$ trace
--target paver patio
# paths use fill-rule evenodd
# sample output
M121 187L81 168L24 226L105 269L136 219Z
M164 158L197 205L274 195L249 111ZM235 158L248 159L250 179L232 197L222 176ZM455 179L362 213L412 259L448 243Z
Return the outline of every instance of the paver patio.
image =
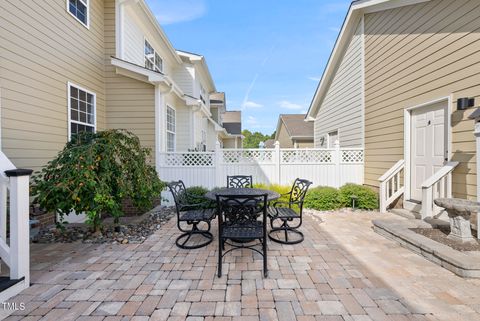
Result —
M6 320L136 320L324 320L386 321L395 320L480 320L480 280L468 280L462 279L373 232L370 220L388 215L360 213L307 214L303 227L305 242L295 245L281 245L269 242L269 278L261 278L262 257L247 250L232 252L225 259L223 278L216 278L217 255L215 241L205 248L194 250L180 250L173 244L178 233L174 219L140 245L32 244L32 286L10 302L25 303L26 310L13 312Z

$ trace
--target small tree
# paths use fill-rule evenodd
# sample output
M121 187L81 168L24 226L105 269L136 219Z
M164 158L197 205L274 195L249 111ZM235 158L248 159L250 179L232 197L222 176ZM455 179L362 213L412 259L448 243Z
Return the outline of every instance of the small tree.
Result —
M147 164L147 158L151 151L141 147L138 137L128 131L120 130L108 130L95 133L81 133L72 137L71 141L67 143L63 150L39 172L34 175L33 180L32 195L36 196L35 200L45 210L57 212L61 217L60 223L63 223L63 216L73 211L77 213L86 213L88 222L96 232L100 232L102 215L108 213L112 215L117 225L122 214L122 200L129 197L135 206L142 209L151 207L154 199L159 196L165 185L160 180L153 166Z

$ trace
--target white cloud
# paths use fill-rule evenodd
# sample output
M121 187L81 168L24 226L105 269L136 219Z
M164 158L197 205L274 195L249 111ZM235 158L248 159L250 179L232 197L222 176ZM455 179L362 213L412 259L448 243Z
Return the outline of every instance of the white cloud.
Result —
M242 109L259 108L263 107L263 105L255 102L253 101L245 101L242 105Z
M207 13L207 8L206 4L204 0L155 0L149 2L155 15L161 25L166 25L183 22L191 21L199 18L203 16Z
M300 110L305 108L304 106L294 103L291 102L286 100L281 100L283 101L278 102L278 106L282 107L281 108L293 110Z
M309 77L307 78L313 81L318 82L321 80L321 77L310 76L312 77Z
M258 125L258 121L255 117L251 116L248 116L247 120L247 124L252 126L256 126Z

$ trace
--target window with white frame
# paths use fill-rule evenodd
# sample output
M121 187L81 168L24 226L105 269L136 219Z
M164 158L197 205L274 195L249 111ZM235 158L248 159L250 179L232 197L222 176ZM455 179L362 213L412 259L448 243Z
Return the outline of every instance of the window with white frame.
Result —
M336 131L329 132L327 135L328 140L328 148L333 148L335 146L335 142L338 141L339 136L338 135L338 130L334 130Z
M152 70L156 71L163 72L163 61L159 54L157 53L147 40L145 40L144 52L145 60L145 67Z
M85 26L88 27L89 25L89 0L67 0L68 12L78 20Z
M175 109L169 106L167 106L167 124L166 128L167 136L167 152L174 152L175 150L175 146L176 124L176 114Z
M96 98L95 94L69 83L68 89L69 105L69 136L82 132L95 132L96 128Z

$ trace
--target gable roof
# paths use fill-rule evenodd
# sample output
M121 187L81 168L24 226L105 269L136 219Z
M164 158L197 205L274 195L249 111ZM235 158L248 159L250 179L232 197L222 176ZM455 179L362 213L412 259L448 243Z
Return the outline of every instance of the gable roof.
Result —
M335 72L341 62L344 55L357 26L364 14L382 11L419 3L432 1L430 0L356 0L351 3L340 32L338 36L331 54L315 93L306 116L306 121L313 121L333 79L335 75Z
M212 77L204 56L199 54L189 52L177 49L177 54L181 57L185 57L193 63L200 63L201 70L202 70L207 80L212 88L212 92L216 92L216 89L215 84Z
M277 137L282 123L283 123L290 138L302 138L309 139L309 138L313 139L314 135L314 122L305 122L305 114L280 114L279 119L277 127L276 135Z

